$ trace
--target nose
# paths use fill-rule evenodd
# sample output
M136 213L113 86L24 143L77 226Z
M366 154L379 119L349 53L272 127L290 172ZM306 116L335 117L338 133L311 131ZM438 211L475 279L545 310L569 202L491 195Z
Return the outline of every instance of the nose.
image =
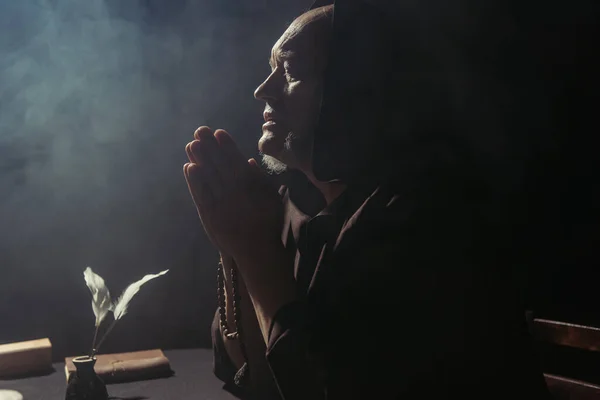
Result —
M275 71L273 71L257 88L254 93L254 97L258 100L261 100L266 102L276 100L277 98L277 90L276 86L277 86Z

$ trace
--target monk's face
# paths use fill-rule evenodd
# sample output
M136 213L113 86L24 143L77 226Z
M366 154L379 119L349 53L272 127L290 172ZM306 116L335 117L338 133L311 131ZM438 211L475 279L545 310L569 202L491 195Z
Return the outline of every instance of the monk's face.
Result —
M259 148L267 167L276 172L282 171L286 167L305 170L311 165L312 137L316 124L320 107L322 75L325 65L326 49L331 21L322 10L313 10L294 21L273 47L270 59L271 73L267 78L255 91L255 97L266 103L264 114L265 123L262 127L262 136L259 141Z

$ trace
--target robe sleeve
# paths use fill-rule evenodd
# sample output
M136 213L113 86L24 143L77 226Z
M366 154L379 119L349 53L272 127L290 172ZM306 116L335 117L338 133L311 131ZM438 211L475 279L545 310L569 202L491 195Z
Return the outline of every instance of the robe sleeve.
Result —
M268 337L267 352L266 356L281 397L285 400L302 399L325 399L324 383L320 381L313 361L309 359L308 344L308 333L305 328L305 309L306 305L302 302L293 302L280 309L274 319Z

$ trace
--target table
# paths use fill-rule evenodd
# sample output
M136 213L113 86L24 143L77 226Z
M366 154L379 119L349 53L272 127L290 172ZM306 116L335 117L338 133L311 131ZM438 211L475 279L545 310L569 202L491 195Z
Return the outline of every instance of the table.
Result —
M108 385L109 398L115 400L193 400L235 400L233 396L222 389L222 384L212 373L212 349L188 349L186 350L169 350L164 352L170 361L174 376L168 378ZM9 389L16 390L22 393L25 400L60 400L65 398L66 381L64 371L64 363L56 363L54 365L55 372L45 376L11 380L0 380L0 389Z

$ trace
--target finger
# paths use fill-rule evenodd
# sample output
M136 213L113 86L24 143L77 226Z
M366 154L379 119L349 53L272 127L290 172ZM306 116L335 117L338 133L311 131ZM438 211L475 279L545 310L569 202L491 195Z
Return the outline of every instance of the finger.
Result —
M224 164L219 165L222 169L222 175L226 181L224 186L225 190L230 190L238 186L242 180L247 178L248 172L248 166L245 158L239 150L235 142L229 133L220 129L215 132L215 138L221 150L221 154Z
M185 148L186 153L191 164L192 163L198 163L199 160L196 160L191 150L191 146L192 142L191 142L187 144Z
M213 200L204 197L211 194L208 192L203 192L201 180L199 176L197 176L196 166L190 163L184 164L184 174L191 196L196 206L199 217L209 239L215 246L216 244L207 224L206 226L205 220L207 205Z
M218 146L213 136L210 134L200 136L200 140L195 140L190 144L190 149L195 159L201 160L198 164L201 168L200 172L213 195L215 200L220 199L224 191L223 186L223 177L214 163L215 154L218 150Z
M256 181L259 186L278 191L278 186L277 182L273 181L269 175L263 170L255 159L251 157L247 162L249 166L249 173L251 174L251 178Z
M252 158L247 161L247 162L250 167L250 170L253 175L254 176L258 178L262 178L270 180L268 174L262 169L257 161L253 158Z
M248 160L248 164L254 168L259 168L258 165L258 164L254 158L252 158Z
M221 157L218 155L221 151L212 131L207 127L199 127L194 134L196 140L198 143L190 147L194 156L204 159L207 162L211 162L216 166L222 163Z
M199 140L202 135L204 135L208 134L212 135L212 130L210 127L206 126L200 126L194 133L194 139Z
M234 172L235 166L231 161L217 139L217 136L222 134L223 130L217 130L214 134L208 135L201 135L201 143L204 139L207 146L202 148L203 151L202 156L208 157L223 179L233 179L235 176Z
M207 158L210 153L218 146L214 137L212 130L206 126L202 126L195 131L194 136L195 139L190 146L193 155L196 159Z
M245 166L245 158L237 146L234 140L229 133L224 130L219 129L215 132L214 136L222 151L224 156L228 161L232 165L236 168L240 168Z
M247 177L256 184L257 182L258 184L260 177L261 179L261 172L255 159L251 157L247 162L249 168L247 168L246 173L247 173Z
M263 173L258 164L254 158L252 158L248 160L248 165L250 166L249 170L253 177L255 178L259 178L263 176Z
M200 211L201 204L203 204L203 201L201 201L202 189L202 184L194 173L194 175L191 174L192 167L196 164L190 163L185 163L183 169L184 175L187 183L190 194L195 204Z
M217 130L214 135L207 129L199 129L196 133L200 143L198 150L201 156L206 162L210 162L212 167L216 172L216 176L220 181L218 187L216 182L212 183L217 196L223 195L236 186L238 182L238 178L241 174L240 170L243 165L243 159L240 152L238 160L228 155L217 140L220 136L225 135L230 139L230 143L236 148L235 144L226 131L222 130Z
M214 197L209 183L206 179L206 175L203 171L203 168L196 164L189 163L184 166L184 172L190 193L196 205L201 216L214 202Z
M195 140L199 140L201 136L209 134L212 135L212 131L209 127L205 126L200 126L194 133L194 138ZM200 161L199 154L195 155L192 151L191 146L193 142L193 141L186 145L186 152L191 163L196 163L196 164Z

